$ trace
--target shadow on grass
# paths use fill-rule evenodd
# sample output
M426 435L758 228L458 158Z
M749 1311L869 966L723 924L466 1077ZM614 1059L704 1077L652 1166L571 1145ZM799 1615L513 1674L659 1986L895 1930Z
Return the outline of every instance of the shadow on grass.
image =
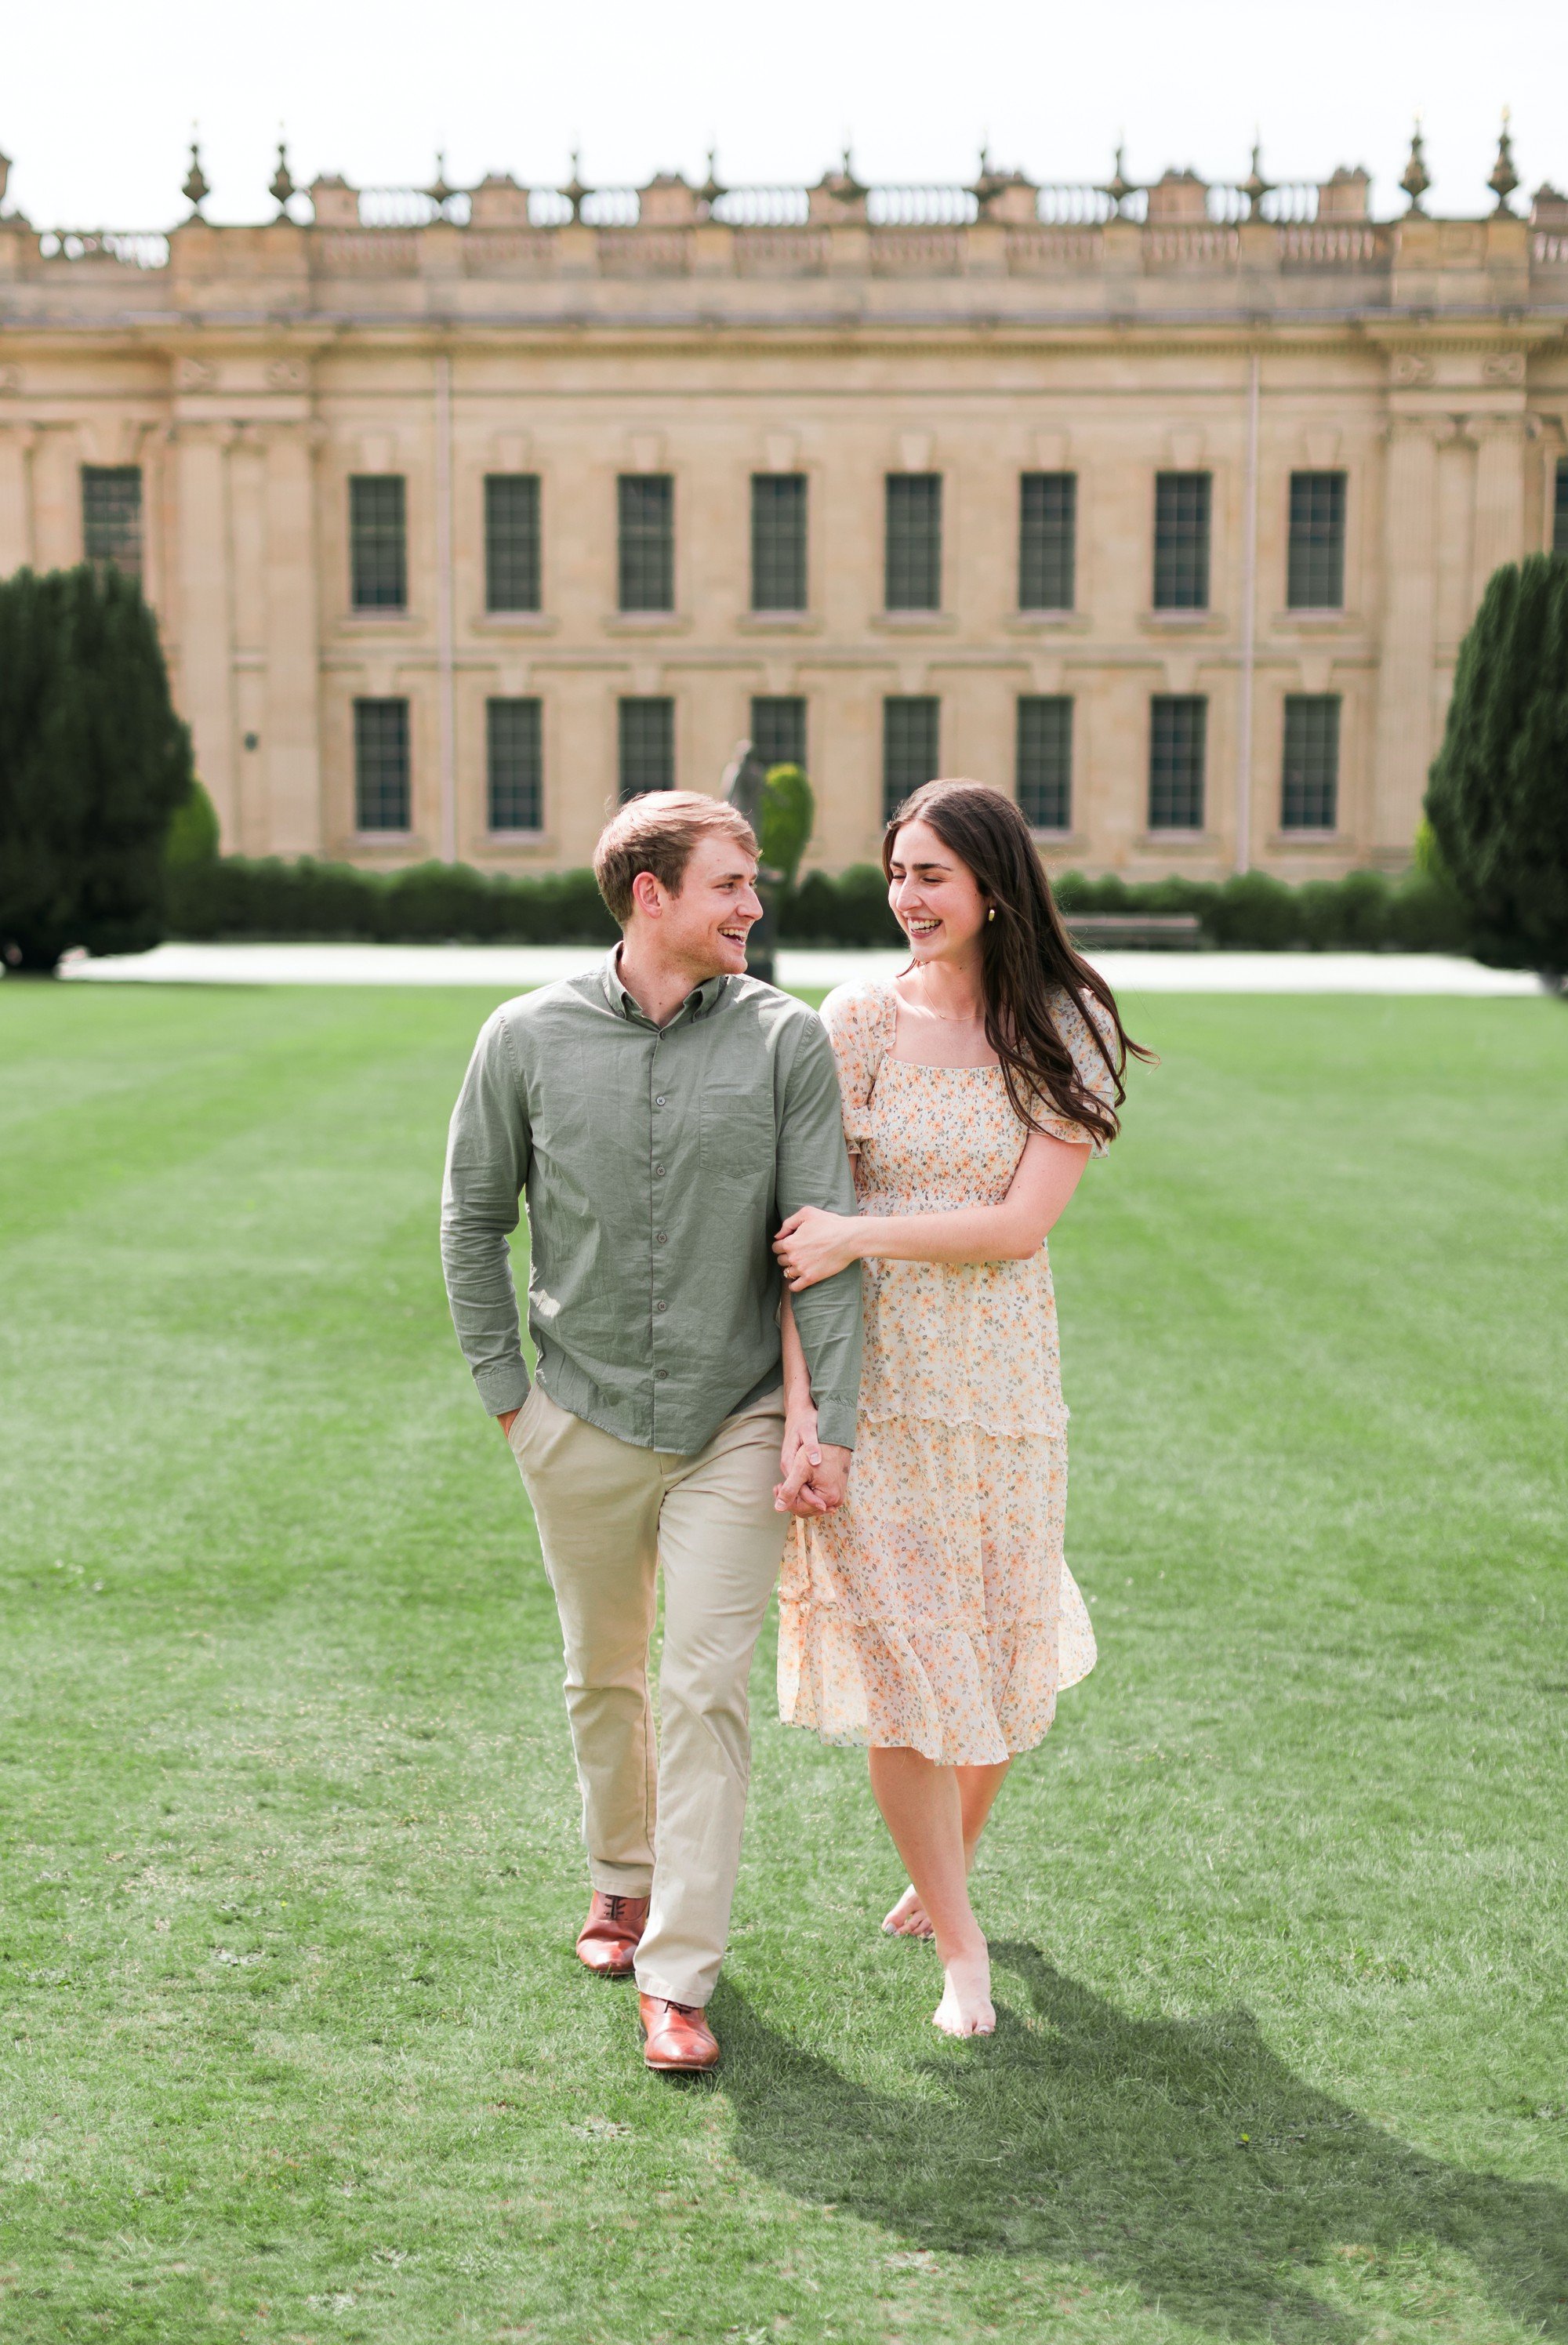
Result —
M741 2159L771 2184L813 2202L829 2202L933 2249L970 2253L1029 2253L1083 2262L1173 2313L1235 2340L1360 2339L1365 2330L1312 2292L1310 2269L1365 2269L1424 2241L1467 2257L1496 2305L1549 2336L1568 2336L1568 2192L1449 2166L1421 2155L1289 2072L1244 2012L1194 2021L1132 2019L1052 1967L1032 1944L999 1942L991 1949L1003 1999L1011 1975L1026 1991L1027 2015L1001 2007L996 2037L923 2065L937 2090L905 2101L868 2090L771 2030L733 1988L714 2006L726 2056L721 2082L737 2114Z

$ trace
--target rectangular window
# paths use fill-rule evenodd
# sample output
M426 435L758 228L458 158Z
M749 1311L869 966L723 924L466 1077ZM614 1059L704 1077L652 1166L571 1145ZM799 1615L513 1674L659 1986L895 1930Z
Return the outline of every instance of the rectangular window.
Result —
M410 709L407 698L357 698L354 703L356 826L360 832L405 832L410 827Z
M1554 553L1568 555L1568 460L1560 459L1556 464L1553 543Z
M1149 830L1199 830L1203 827L1207 701L1202 695L1156 695L1151 702L1148 804Z
M407 608L406 487L404 477L394 473L350 476L350 548L352 607L356 610L400 610Z
M487 474L484 485L486 608L491 612L537 612L541 607L540 480L536 474Z
M1206 472L1167 472L1157 474L1153 607L1164 610L1208 609L1209 600L1209 558L1211 475Z
M942 476L938 474L891 474L886 476L885 583L885 608L889 611L936 611L941 608L942 540Z
M1338 695L1290 695L1285 697L1280 827L1292 830L1332 831L1337 825L1340 700Z
M618 483L619 558L619 607L623 613L673 611L673 479L668 474L621 475Z
M758 474L752 477L751 533L751 608L757 612L802 612L807 607L807 478L802 474Z
M1344 472L1295 472L1290 474L1289 522L1288 604L1290 608L1327 609L1342 607L1345 542L1346 478Z
M1071 826L1071 792L1073 700L1067 695L1021 695L1017 700L1016 782L1018 805L1031 828L1066 832Z
M1076 474L1069 472L1033 472L1021 475L1018 604L1020 610L1068 610L1074 606L1076 587Z
M648 791L674 788L673 699L666 696L622 697L619 702L619 796L622 801Z
M794 695L754 696L751 702L751 733L754 752L767 768L783 764L792 764L804 768L806 761L806 704L804 696Z
M493 832L542 830L542 805L541 702L536 697L491 697L487 702L487 747L488 827Z
M936 777L938 770L939 699L931 695L886 696L883 704L883 789L884 818L887 819L911 792Z
M81 486L84 552L86 562L109 564L139 583L142 575L142 475L139 466L98 467L84 466L81 472Z

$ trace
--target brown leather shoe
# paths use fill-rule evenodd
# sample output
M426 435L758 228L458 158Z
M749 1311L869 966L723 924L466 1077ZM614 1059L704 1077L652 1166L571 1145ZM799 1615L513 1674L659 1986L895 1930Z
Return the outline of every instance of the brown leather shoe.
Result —
M576 1942L576 1953L582 1963L598 1975L615 1980L632 1976L635 1954L646 1926L651 1900L594 1891L585 1923Z
M720 2047L700 2006L688 2005L644 1994L639 1994L640 2018L644 2038L644 2061L652 2070L672 2073L698 2073L711 2069L719 2062Z

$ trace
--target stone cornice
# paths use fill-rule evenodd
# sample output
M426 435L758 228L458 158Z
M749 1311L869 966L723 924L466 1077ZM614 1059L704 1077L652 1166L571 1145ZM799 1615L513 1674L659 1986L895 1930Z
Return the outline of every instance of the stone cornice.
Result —
M1435 319L1310 313L1284 316L1106 316L1090 313L976 320L955 314L752 316L715 322L686 314L629 316L624 313L481 316L298 315L212 319L17 320L5 326L5 348L11 361L105 349L190 369L192 390L199 387L194 370L217 358L272 351L284 360L316 360L350 350L515 352L521 344L531 355L647 353L748 357L760 352L843 353L849 349L891 354L1118 355L1136 350L1140 357L1331 356L1335 358L1545 353L1568 345L1568 309L1556 317L1520 317L1492 311ZM268 384L278 395L308 388L307 381Z

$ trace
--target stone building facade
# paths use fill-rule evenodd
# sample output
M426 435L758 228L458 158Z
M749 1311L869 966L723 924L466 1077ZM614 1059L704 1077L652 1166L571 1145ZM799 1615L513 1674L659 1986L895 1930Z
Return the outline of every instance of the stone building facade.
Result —
M1143 876L1264 867L1291 879L1407 860L1460 639L1494 564L1568 540L1568 203L1547 187L1519 214L1505 140L1484 217L1429 218L1418 141L1401 218L1374 221L1364 173L1341 170L1318 187L1212 186L1177 171L1147 188L1049 188L985 167L972 188L863 188L846 166L810 189L691 188L546 191L492 178L469 192L291 188L282 159L270 226L211 225L194 155L190 217L166 237L44 231L0 212L0 570L102 557L140 570L229 849L389 863L446 856L511 872L582 864L616 793L664 783L713 789L739 736L807 763L821 808L813 857L832 869L875 855L886 800L936 770L1016 787L1053 863Z

